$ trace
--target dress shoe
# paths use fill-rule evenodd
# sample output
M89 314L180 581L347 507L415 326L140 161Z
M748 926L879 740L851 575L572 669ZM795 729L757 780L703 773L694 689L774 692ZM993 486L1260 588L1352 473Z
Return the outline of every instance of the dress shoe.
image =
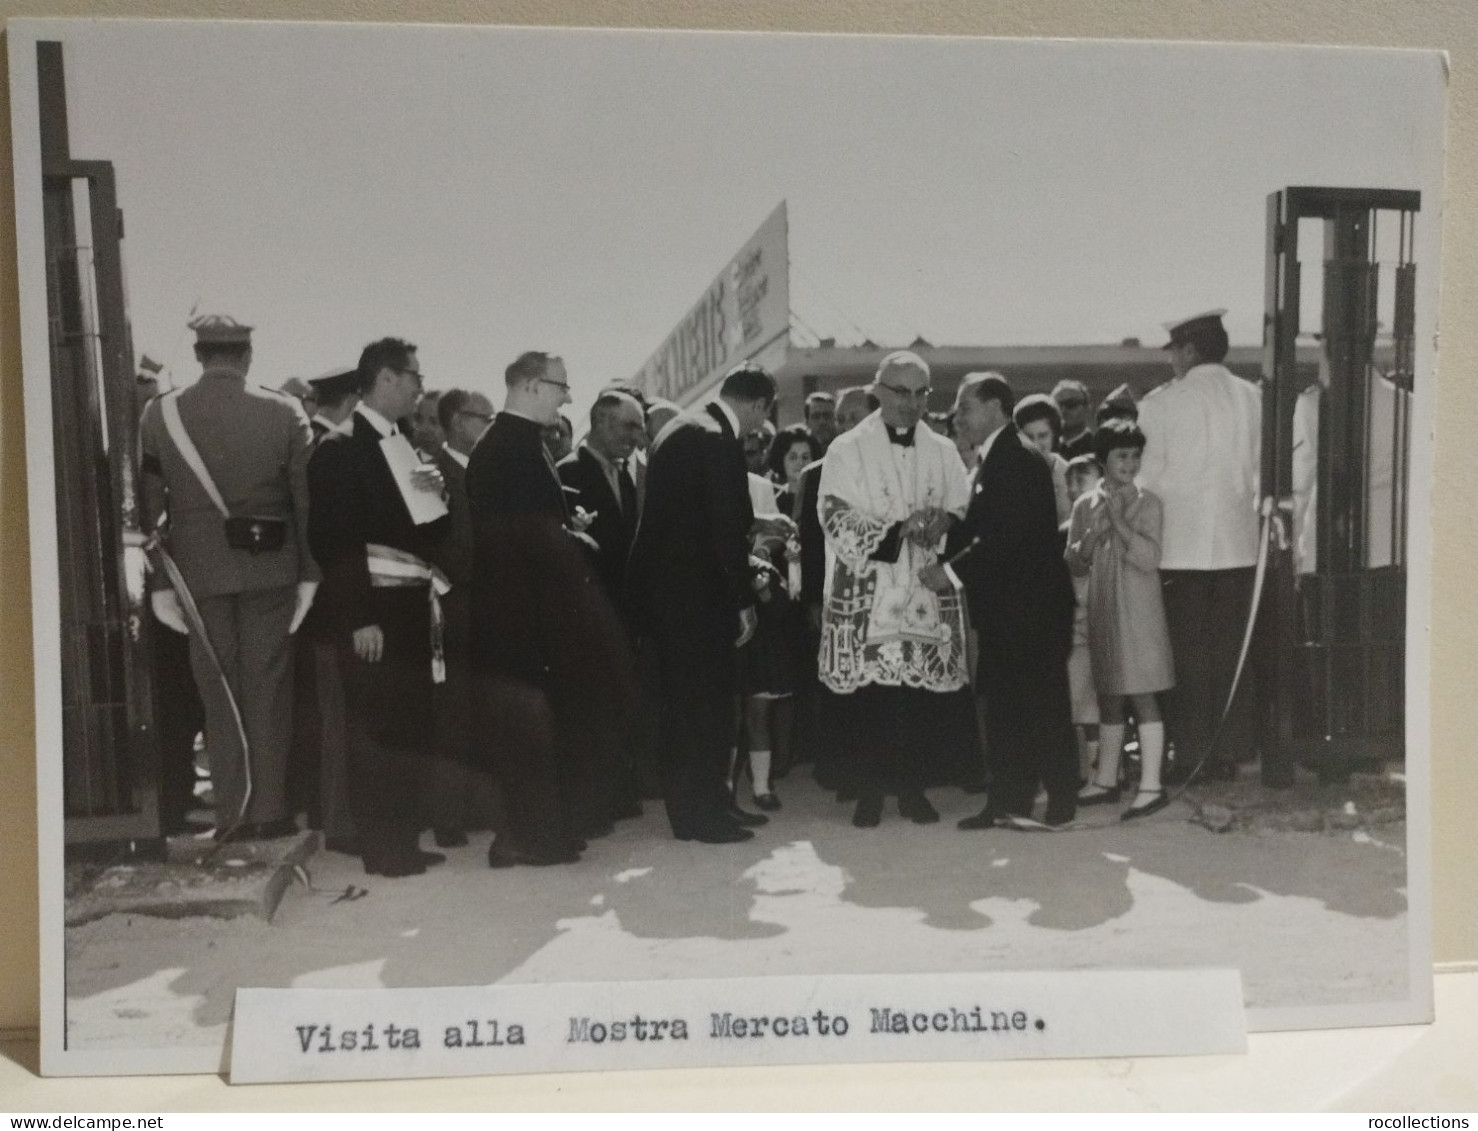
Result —
M755 795L755 803L758 808L767 812L778 811L781 807L781 802L775 794L767 792Z
M468 844L468 838L466 834L461 828L453 827L438 827L433 830L434 843L440 848L454 848L463 847Z
M423 874L430 863L445 861L445 857L416 850L411 852L397 851L367 851L363 857L363 864L366 874L397 878ZM435 856L435 860L427 859Z
M899 798L899 813L917 825L937 823L940 819L940 815L922 792L901 794Z
M579 835L576 839L586 841L596 840L611 835L615 832L615 826L612 820L594 820L580 827Z
M681 827L674 829L674 837L681 841L692 841L711 844L738 843L752 839L754 835L753 830L733 825L715 823L696 827Z
M1119 802L1122 792L1118 786L1105 787L1096 783L1090 783L1077 794L1077 806L1089 806Z
M724 818L741 828L750 829L763 826L768 823L769 818L762 814L750 812L741 808L736 804L732 804L724 811Z
M519 866L551 866L578 862L580 858L579 854L572 850L559 851L555 850L539 852L520 849L495 839L488 852L489 867L497 869Z
M1128 821L1145 817L1162 810L1169 805L1170 799L1166 790L1162 789L1155 791L1140 790L1139 798L1148 796L1150 799L1142 802L1136 797L1136 803L1132 805L1121 814L1121 821Z
M988 803L981 812L971 817L964 818L957 822L957 828L967 831L991 829L995 827L1003 814L995 805Z
M883 807L883 797L879 794L863 794L857 801L852 818L852 825L859 828L869 828L876 827L880 824Z

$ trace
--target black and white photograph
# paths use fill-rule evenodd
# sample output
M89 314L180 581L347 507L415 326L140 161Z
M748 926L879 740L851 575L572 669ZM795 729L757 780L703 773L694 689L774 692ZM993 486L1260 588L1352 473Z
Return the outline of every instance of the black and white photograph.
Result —
M48 1075L219 1071L239 989L368 990L842 976L1237 971L1251 1031L1425 1022L1432 1017L1429 736L1430 491L1446 71L1438 51L934 37L164 21L20 20L9 24L33 582L42 891L42 1068Z

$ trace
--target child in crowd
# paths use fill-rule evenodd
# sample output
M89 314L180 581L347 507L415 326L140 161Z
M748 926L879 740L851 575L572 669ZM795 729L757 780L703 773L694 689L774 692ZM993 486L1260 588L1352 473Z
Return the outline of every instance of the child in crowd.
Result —
M1076 603L1072 650L1068 663L1072 718L1078 742L1080 783L1086 784L1098 759L1100 718L1097 696L1093 681L1089 647L1087 601L1088 577L1084 574L1073 576ZM1067 465L1066 482L1070 503L1075 504L1079 498L1095 489L1102 478L1101 470L1094 455L1086 454L1073 458ZM1064 524L1064 535L1068 534L1068 524Z
M1105 475L1097 487L1078 498L1072 510L1066 555L1073 574L1088 576L1088 635L1093 678L1098 694L1101 720L1099 764L1093 779L1079 794L1080 806L1111 802L1119 799L1118 773L1125 732L1126 700L1132 701L1141 743L1141 777L1137 794L1120 819L1144 818L1169 804L1161 779L1166 734L1155 695L1174 686L1173 665L1159 575L1163 507L1159 497L1135 485L1146 439L1136 422L1123 419L1104 420L1094 436L1094 450Z

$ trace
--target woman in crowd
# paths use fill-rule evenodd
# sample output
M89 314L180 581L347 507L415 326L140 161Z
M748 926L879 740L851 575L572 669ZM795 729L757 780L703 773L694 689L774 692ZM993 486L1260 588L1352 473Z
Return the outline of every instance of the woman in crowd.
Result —
M1105 420L1094 435L1094 449L1105 476L1098 486L1078 498L1072 512L1066 557L1073 574L1088 576L1088 627L1091 664L1101 715L1098 767L1092 781L1079 793L1079 806L1113 802L1119 799L1119 766L1125 732L1126 700L1132 703L1141 745L1141 775L1137 795L1121 816L1126 821L1162 810L1169 802L1161 781L1165 734L1156 694L1174 686L1173 666L1159 574L1163 506L1159 497L1135 485L1146 438L1135 422L1121 419Z
M1069 497L1066 479L1067 462L1057 451L1062 425L1060 412L1051 398L1043 394L1033 394L1023 398L1017 403L1014 413L1014 422L1024 437L1040 451L1051 465L1059 525L1066 523L1070 516L1072 507Z

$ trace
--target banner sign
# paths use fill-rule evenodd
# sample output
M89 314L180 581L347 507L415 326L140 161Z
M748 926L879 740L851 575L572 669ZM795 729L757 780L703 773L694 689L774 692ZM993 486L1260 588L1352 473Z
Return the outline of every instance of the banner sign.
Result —
M647 396L664 398L685 405L696 401L722 374L743 360L756 360L772 369L782 361L789 341L788 226L786 203L782 201L715 279L712 284L635 376L634 381Z

